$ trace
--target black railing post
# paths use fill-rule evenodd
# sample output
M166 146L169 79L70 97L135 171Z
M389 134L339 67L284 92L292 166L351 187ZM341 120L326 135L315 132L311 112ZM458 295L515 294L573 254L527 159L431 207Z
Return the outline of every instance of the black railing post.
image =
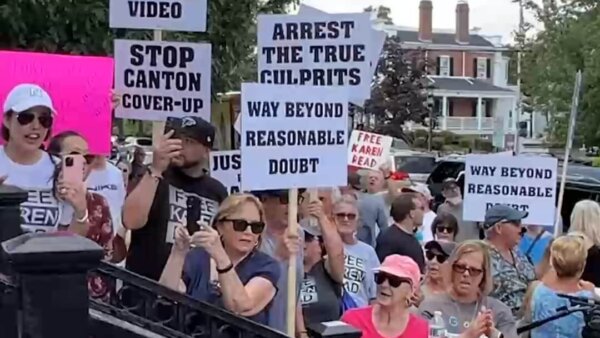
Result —
M87 272L98 265L103 255L103 249L91 240L66 232L39 234L25 234L2 243L4 258L10 265L19 295L21 316L19 327L21 337L44 338L89 338L91 333L88 329L89 315L89 303L87 281Z
M308 335L313 338L359 338L362 336L362 332L351 326L341 321L334 321L330 322L325 322L321 323L311 324L307 327Z

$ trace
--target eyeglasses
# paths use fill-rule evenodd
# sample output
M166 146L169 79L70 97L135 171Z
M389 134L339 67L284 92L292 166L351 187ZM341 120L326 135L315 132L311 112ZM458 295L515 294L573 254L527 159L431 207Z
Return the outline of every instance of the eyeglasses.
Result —
M436 232L441 232L449 234L451 234L455 232L454 228L449 226L437 226L436 228Z
M260 221L256 222L250 222L246 220L238 219L223 219L219 221L222 222L231 222L233 226L234 231L239 232L245 232L248 227L250 227L253 234L261 234L263 231L265 227L265 223Z
M336 218L337 218L341 220L347 219L348 220L353 221L356 219L357 215L353 213L337 213L335 214Z
M401 284L406 283L411 284L410 280L400 277L381 272L379 272L375 274L375 281L377 285L381 285L382 284L387 280L390 286L394 288L398 288Z
M443 264L448 258L448 256L443 254L438 254L431 251L426 251L426 258L431 261L432 260L435 258L436 258L437 262L441 264Z
M51 127L53 123L53 118L51 114L41 113L43 114L37 115L32 112L26 111L17 114L17 120L20 125L24 126L29 124L33 122L37 118L40 124L43 128L47 129Z
M467 266L462 264L454 264L452 267L454 272L462 274L464 274L464 272L468 272L469 275L473 277L477 277L483 273L483 270L481 269L470 267Z

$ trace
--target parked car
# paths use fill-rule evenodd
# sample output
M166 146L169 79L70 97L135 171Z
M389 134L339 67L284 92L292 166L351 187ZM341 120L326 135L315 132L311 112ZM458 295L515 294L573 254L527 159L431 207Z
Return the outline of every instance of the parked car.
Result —
M425 183L430 174L436 166L436 157L434 154L409 150L401 150L395 152L390 155L390 160L393 165L393 170L396 172L403 172L407 174L413 182Z

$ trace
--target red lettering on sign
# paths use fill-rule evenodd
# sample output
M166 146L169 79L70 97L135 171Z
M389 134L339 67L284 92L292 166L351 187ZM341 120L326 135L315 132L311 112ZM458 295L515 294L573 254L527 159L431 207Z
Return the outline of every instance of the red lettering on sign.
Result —
M352 152L357 152L358 148L358 143L357 145L356 143L352 145Z

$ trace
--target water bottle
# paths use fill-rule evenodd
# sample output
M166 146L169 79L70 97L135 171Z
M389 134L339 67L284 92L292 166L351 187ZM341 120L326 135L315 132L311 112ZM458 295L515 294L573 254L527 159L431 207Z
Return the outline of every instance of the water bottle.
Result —
M429 337L432 338L445 338L447 337L447 333L444 320L442 316L442 312L440 311L435 311L434 313L434 317L431 321L430 324Z

